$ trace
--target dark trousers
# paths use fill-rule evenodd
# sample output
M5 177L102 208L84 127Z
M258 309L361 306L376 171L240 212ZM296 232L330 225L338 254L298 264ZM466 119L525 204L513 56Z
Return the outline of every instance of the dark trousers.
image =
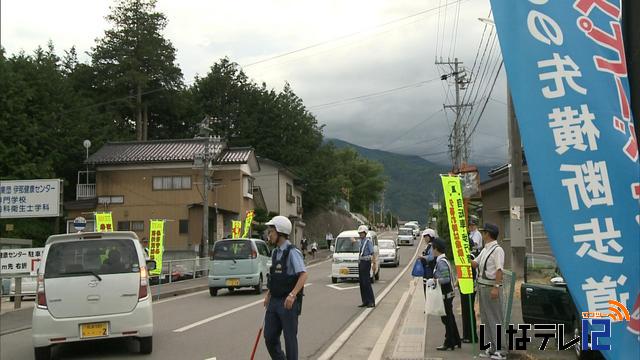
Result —
M477 333L475 313L474 305L475 301L475 292L469 294L464 294L460 293L461 299L462 318L463 328L463 339L467 339L476 343L480 341L479 340Z
M298 345L297 338L299 301L296 301L290 310L285 309L284 304L285 298L271 298L265 314L264 337L267 349L272 359L277 360L298 360ZM280 336L284 333L286 356L281 347Z
M359 282L362 304L369 305L375 305L375 299L371 283L370 275L371 267L371 261L359 260Z
M456 346L461 343L461 341L457 326L453 312L452 307L453 298L443 299L444 303L445 311L446 315L441 317L441 321L445 326L445 338L444 345L451 347Z

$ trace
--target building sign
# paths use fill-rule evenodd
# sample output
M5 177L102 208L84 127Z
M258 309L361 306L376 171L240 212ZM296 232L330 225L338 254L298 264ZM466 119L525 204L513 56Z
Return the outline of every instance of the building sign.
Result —
M640 289L640 201L640 166L638 162L638 148L629 101L629 87L625 52L621 28L622 8L619 0L530 1L491 0L492 7L536 199L552 249L579 312L609 313L609 300L615 300L634 312L637 307ZM616 320L611 322L610 350L601 352L609 359L640 358L638 327L632 316L630 321Z
M474 285L472 268L469 259L469 242L467 230L466 218L462 193L460 176L445 176L441 176L445 198L446 211L448 219L452 251L456 268L459 288L462 294L469 294L473 292Z
M113 230L113 225L112 216L111 212L105 212L101 213L95 213L95 220L97 227L97 232L112 232Z
M149 272L153 276L157 275L161 275L162 271L162 263L164 248L164 220L150 220L150 227L149 250L149 258L156 261L156 269Z
M37 275L37 271L44 248L22 248L18 249L4 249L0 250L0 275L23 274Z
M59 179L39 179L35 180L15 180L17 181L4 180L0 181L0 218L19 218L42 217L58 217L61 215L60 210L62 187L62 181Z
M236 239L240 238L242 226L242 222L238 220L232 220L232 239Z
M251 227L253 220L254 214L254 210L249 210L251 211L247 211L245 221L244 232L242 236L244 238L248 238L250 234Z

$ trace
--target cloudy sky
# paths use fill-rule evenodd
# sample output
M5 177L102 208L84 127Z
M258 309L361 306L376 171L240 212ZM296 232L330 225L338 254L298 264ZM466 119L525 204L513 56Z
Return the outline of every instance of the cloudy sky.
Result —
M489 16L489 0L290 0L180 1L158 0L158 8L170 20L164 35L176 46L178 62L189 84L197 73L204 75L215 61L225 56L242 65L249 76L258 82L280 90L286 80L325 127L325 136L342 139L362 146L407 154L416 154L438 163L448 164L447 141L455 116L451 110L443 111L443 104L455 100L453 83L440 80L440 75L453 72L445 66L434 64L436 56L459 58L470 74L475 60L475 80L461 96L470 102L476 99L470 122L474 124L485 101L480 101L493 81L492 70L498 67L498 42L491 53L493 27L477 20ZM1 4L1 44L10 55L21 50L29 52L51 40L59 53L75 45L79 52L88 52L109 25L104 18L113 1L101 0L61 0L57 1L3 0ZM471 164L494 165L506 161L506 81L502 70L471 141Z

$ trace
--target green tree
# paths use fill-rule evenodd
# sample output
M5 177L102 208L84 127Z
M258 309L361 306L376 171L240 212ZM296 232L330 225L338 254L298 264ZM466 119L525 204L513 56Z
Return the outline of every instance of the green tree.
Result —
M138 140L147 139L150 125L154 128L162 128L165 133L170 130L176 114L168 109L177 110L167 99L183 88L182 72L176 63L176 51L171 42L163 36L162 32L167 24L166 15L156 11L156 0L119 0L106 18L113 25L97 42L91 53L93 70L95 74L94 84L99 93L109 104L104 109L118 114L118 121L121 128L132 131L135 123L135 133ZM120 98L123 101L112 101Z

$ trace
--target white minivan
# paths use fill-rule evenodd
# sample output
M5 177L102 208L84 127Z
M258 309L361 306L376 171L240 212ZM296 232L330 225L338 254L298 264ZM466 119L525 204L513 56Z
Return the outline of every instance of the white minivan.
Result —
M359 259L359 235L356 229L340 233L336 239L335 244L331 246L333 252L332 259L332 267L331 278L333 284L337 283L339 279L359 279L358 265ZM378 260L379 256L378 238L376 232L369 231L366 236L372 239L374 246L374 253L372 261L371 277L372 283L379 279L379 275L380 268Z
M155 260L145 260L145 253L135 232L104 232L55 235L48 238L38 272L36 305L33 312L32 325L32 337L36 360L49 359L52 345L101 339L127 337L139 339L141 353L148 354L152 352L153 318L148 276L148 271L155 269Z

